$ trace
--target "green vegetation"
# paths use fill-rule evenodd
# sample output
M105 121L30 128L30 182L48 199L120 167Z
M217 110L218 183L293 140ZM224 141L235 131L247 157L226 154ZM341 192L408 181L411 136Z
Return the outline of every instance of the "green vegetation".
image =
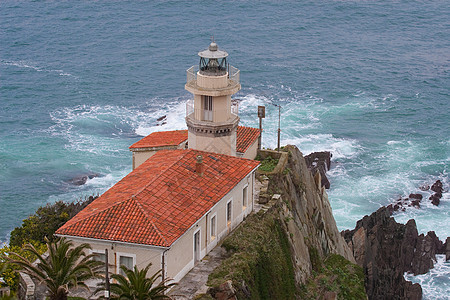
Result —
M278 163L279 159L271 158L273 157L269 156L264 159L260 158L262 157L257 157L256 159L261 161L261 166L260 164L259 170L265 172L271 172L274 170Z
M363 269L355 264L353 264L340 255L334 254L330 254L326 260L322 263L315 248L310 248L310 257L313 268L313 274L308 280L306 284L302 286L300 294L301 299L323 299L326 292L336 292L338 299L366 299L366 295L364 285L364 276Z
M245 226L241 226L231 235L225 239L222 245L231 255L218 267L210 274L207 284L212 287L217 287L227 280L232 280L233 284L237 291L238 299L294 299L296 294L296 287L289 243L287 236L281 225L281 221L272 213L268 212L264 214L255 214L248 217Z
M17 266L9 263L3 258L11 252L16 253L25 258L33 262L38 257L26 251L22 247L12 246L5 246L2 248L0 248L0 276L5 282L7 286L9 286L12 292L16 291L18 286L18 280L19 282L17 271L20 268ZM43 254L47 249L44 244L39 243L34 241L33 245L39 254ZM10 255L11 258L16 259L19 258L14 255Z
M18 266L22 271L45 285L47 289L48 295L50 300L67 300L67 296L70 288L77 287L87 287L84 282L92 278L99 278L104 268L104 263L93 259L94 254L87 254L86 251L92 248L87 244L82 244L73 248L73 243L63 238L50 241L46 238L46 242L48 257L42 256L36 248L30 244L25 245L24 252L37 257L37 264L33 264L34 259L29 259L13 252L3 258L11 264Z
M111 299L116 300L120 299L123 300L129 299L130 300L159 299L172 299L164 293L176 283L166 284L171 279L166 279L155 286L155 282L161 277L161 270L160 270L147 279L147 273L152 264L150 263L144 268L140 270L135 265L133 271L122 265L121 268L126 276L119 274L112 274L111 277L114 281L110 284L111 295ZM105 290L105 284L103 283L101 288L96 292Z
M26 258L31 261L38 258L31 253L23 250L24 245L28 243L32 245L37 251L40 254L44 253L47 249L45 242L45 236L51 241L56 230L95 199L96 197L91 196L84 201L80 201L72 203L66 203L61 201L38 208L35 214L22 221L22 226L15 228L11 233L9 245L0 249L0 276L10 288L12 292L17 291L18 283L17 265L8 264L1 254L12 252L16 253Z
M44 243L45 236L51 240L56 230L64 224L95 199L96 198L91 196L87 200L70 203L66 203L61 201L38 208L35 214L23 220L22 226L16 228L11 232L10 243L11 246L16 246L21 247L25 244L34 241Z

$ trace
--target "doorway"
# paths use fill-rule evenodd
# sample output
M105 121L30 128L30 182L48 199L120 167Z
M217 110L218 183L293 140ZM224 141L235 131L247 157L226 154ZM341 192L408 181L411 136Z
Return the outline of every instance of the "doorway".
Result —
M198 230L198 231L194 233L194 263L197 263L200 259L200 230Z

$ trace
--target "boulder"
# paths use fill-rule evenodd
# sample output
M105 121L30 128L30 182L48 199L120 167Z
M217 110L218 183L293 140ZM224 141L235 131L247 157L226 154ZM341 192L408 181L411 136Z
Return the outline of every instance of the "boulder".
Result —
M84 185L87 181L89 179L95 178L100 176L100 174L96 173L87 173L89 174L84 174L77 176L73 178L68 181L66 181L70 184L78 186Z
M441 181L439 180L438 180L431 186L431 190L437 193L441 193L442 195L443 189L443 185Z
M409 199L422 200L423 196L420 194L410 194L409 197Z

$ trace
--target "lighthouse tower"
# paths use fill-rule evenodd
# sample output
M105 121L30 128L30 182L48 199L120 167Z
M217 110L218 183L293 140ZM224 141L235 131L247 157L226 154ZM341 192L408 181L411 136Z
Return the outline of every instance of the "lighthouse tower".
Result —
M200 60L198 69L194 66L187 70L187 82L184 88L193 94L194 99L188 101L186 109L186 122L188 129L188 147L194 149L236 156L236 135L237 127L239 122L237 102L232 101L231 96L240 90L241 86L239 80L239 70L227 64L228 53L220 49L216 43L212 42L207 49L198 53Z

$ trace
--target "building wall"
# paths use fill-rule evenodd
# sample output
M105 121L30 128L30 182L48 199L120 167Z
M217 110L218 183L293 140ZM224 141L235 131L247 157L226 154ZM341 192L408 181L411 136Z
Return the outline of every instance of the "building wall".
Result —
M204 151L229 155L236 156L236 129L231 132L231 134L227 136L217 137L198 134L193 132L189 131L188 140L189 148Z
M83 243L88 243L92 249L91 251L97 253L105 253L105 249L108 249L108 261L110 266L109 271L117 274L119 271L119 256L126 256L133 257L133 261L140 269L146 267L149 263L153 263L148 273L149 277L161 269L161 259L164 248L154 247L145 245L141 245L100 240L79 238L77 237L68 237L73 242L75 247Z
M149 158L154 155L157 151L161 150L170 149L184 149L187 141L185 141L176 146L169 146L155 147L136 150L130 150L133 152L132 157L132 168L133 170L143 163Z
M208 89L217 89L224 88L228 86L228 73L224 75L218 76L212 76L204 75L199 72L197 72L197 85L200 87Z
M255 140L255 141L247 150L241 157L249 159L255 159L256 155L257 157L258 143L258 139Z
M242 222L245 217L253 211L253 189L255 177L254 172L245 178L231 191L224 197L206 214L192 227L181 237L174 243L166 255L167 261L167 276L177 281L184 277L194 266L194 234L200 231L200 260L207 254L225 237ZM232 203L232 221L228 223L226 217L226 212L227 204L231 199ZM211 218L216 216L216 234L215 238L211 238ZM244 208L242 204L243 190L247 185L247 206Z
M186 275L195 265L194 258L194 233L200 232L200 254L199 258L201 259L218 244L217 243L230 233L253 209L253 197L255 177L254 171L238 183L235 188L224 197L189 229L168 249L150 246L90 239L75 237L69 237L76 246L82 243L87 243L91 245L93 251L101 253L107 248L109 252L108 260L112 266L109 272L118 273L119 255L133 257L133 262L141 269L151 262L152 266L149 272L149 277L162 268L162 255L165 255L165 274L166 278L171 278L178 281ZM211 218L216 216L216 234L215 238L211 238ZM231 222L227 222L227 203L231 200L232 206ZM244 187L247 187L247 205L243 207L243 193Z

